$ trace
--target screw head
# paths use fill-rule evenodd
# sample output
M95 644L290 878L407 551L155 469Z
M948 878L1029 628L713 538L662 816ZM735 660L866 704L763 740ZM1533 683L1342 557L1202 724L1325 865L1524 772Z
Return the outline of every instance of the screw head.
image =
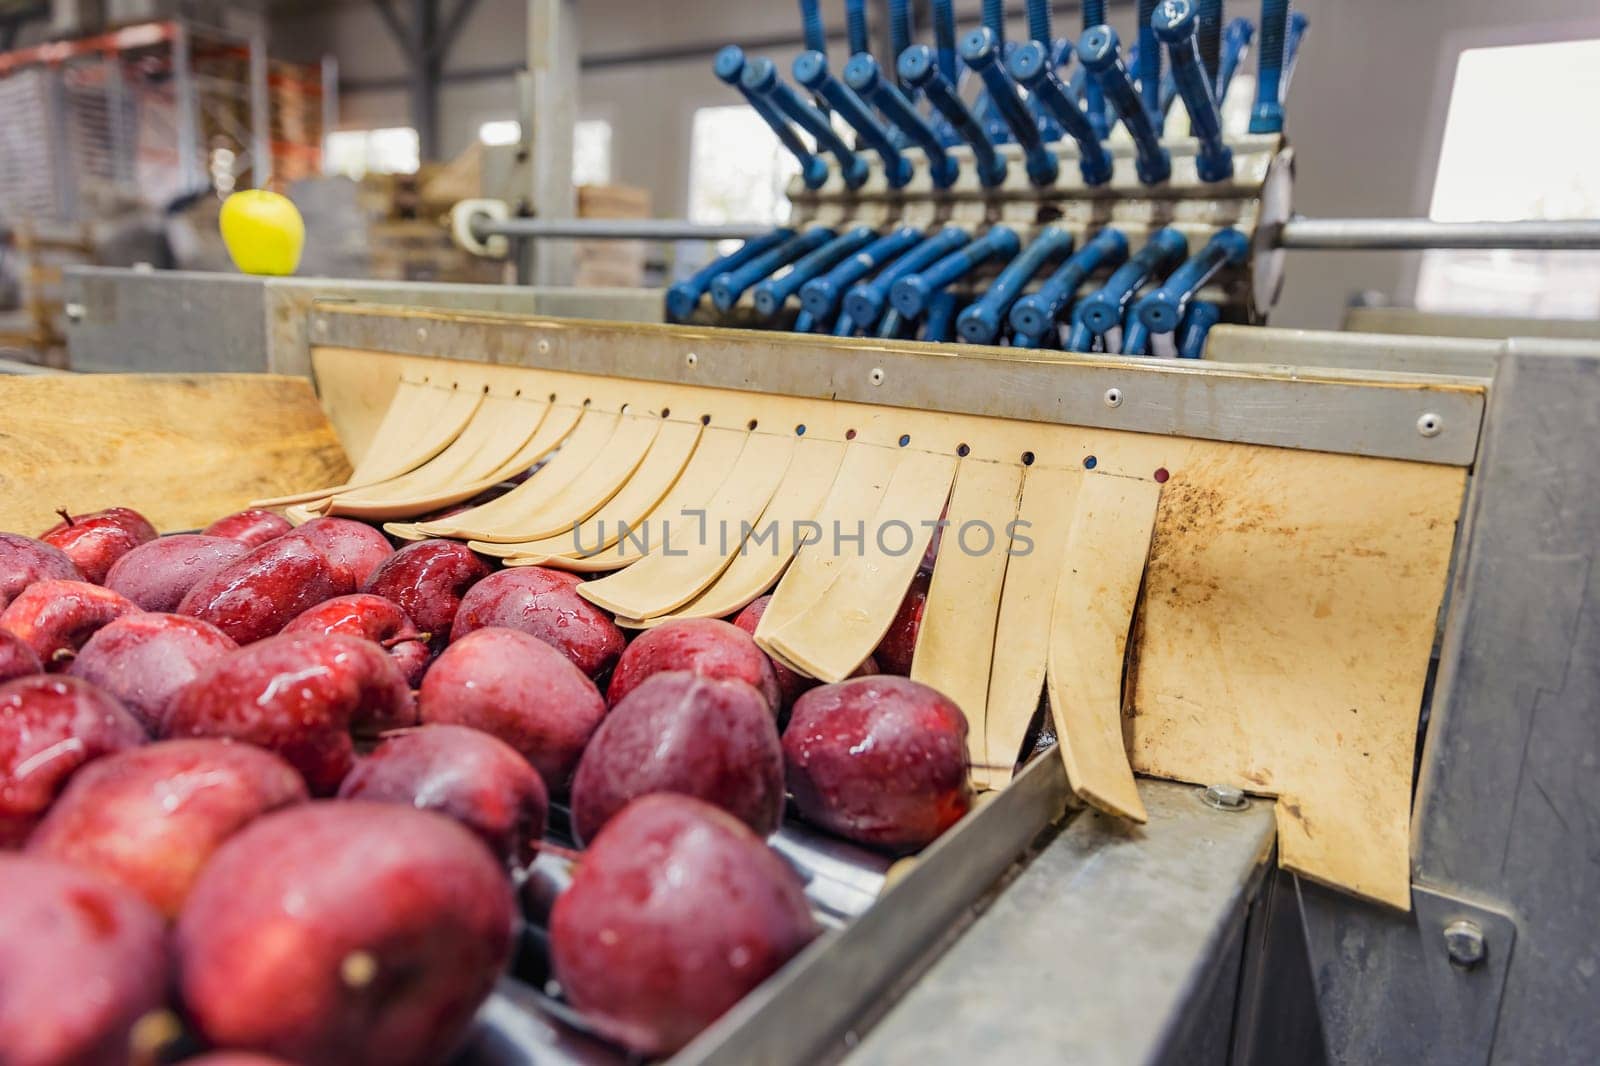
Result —
M1106 406L1113 409L1120 407L1123 401L1123 397L1119 388L1113 387L1106 390L1104 394L1103 400Z
M1201 795L1202 802L1215 809L1230 812L1238 812L1247 809L1250 805L1249 797L1240 789L1225 785L1211 785L1204 789Z
M325 334L328 330L328 321L322 317L316 320L315 325L316 331L321 334Z
M882 368L874 367L869 374L869 381L874 386L878 386L882 384L885 378L885 373Z
M426 341L428 334L426 327L418 327L416 331L416 336L419 341Z
M1420 435L1426 438L1436 437L1442 431L1442 419L1436 413L1428 412L1420 416L1417 422L1417 430Z
M540 339L537 344L537 349L540 354L548 354L551 349L551 342L547 339Z
M698 355L694 352L688 352L685 358L685 362L688 367L692 368L696 366L698 362Z
M65 303L63 310L68 321L74 323L82 322L86 316L86 309L85 304L75 301Z
M1463 919L1450 922L1443 931L1446 950L1452 964L1469 970L1479 964L1486 958L1487 946L1481 927L1473 921Z

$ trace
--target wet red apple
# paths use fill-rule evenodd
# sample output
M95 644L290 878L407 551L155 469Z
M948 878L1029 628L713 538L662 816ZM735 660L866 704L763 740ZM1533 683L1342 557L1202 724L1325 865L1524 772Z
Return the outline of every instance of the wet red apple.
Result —
M225 843L202 872L175 927L181 999L199 1035L215 1046L254 1050L307 1066L342 1066L355 1062L404 1066L440 1063L456 1048L508 960L514 916L511 888L502 866L475 836L446 817L393 804L345 801L299 805L259 818Z
M608 690L608 701L614 707L649 676L662 671L685 671L716 679L741 681L757 689L766 700L774 715L781 707L781 694L771 662L745 631L721 619L675 619L642 633L626 648L613 673Z
M396 552L382 563L363 586L362 591L382 596L398 604L421 630L432 635L431 642L437 652L449 642L451 627L464 595L470 587L491 573L491 567L462 543L448 540L426 540L409 545Z
M139 513L127 508L118 507L75 516L64 510L58 511L63 521L41 535L39 539L61 549L74 563L87 582L101 584L112 566L124 555L136 547L158 537L155 528Z
M603 1034L645 1056L665 1056L677 1051L808 944L818 933L797 874L742 823L714 806L688 796L660 793L635 800L608 823L577 865L571 886L556 900L549 925L554 972L570 1002Z
M207 737L228 738L258 745L279 754L300 772L314 795L332 795L355 763L354 731L370 735L415 723L415 707L411 692L396 666L380 647L368 641L337 635L292 634L257 642L209 665L171 698L163 717L161 734L164 738Z
M769 657L779 689L781 710L780 721L786 721L790 708L801 693L821 683L817 680L803 675ZM765 595L751 602L734 619L733 624L753 637L759 623L772 599L772 595ZM870 676L881 672L874 656L869 656L851 676Z
M254 548L291 531L294 527L287 519L273 512L260 509L248 509L218 519L202 531L204 535L226 538L242 543L248 548Z
M51 580L33 583L16 597L0 616L0 628L23 640L51 673L64 670L81 647L101 628L122 617L140 612L135 604L113 591L87 582Z
M118 698L149 732L158 731L165 707L173 695L195 678L203 668L237 650L238 645L214 626L190 617L161 613L143 613L124 616L95 633L65 672L94 684Z
M530 762L553 793L564 793L586 744L607 711L595 685L559 651L536 638L516 630L491 628L476 631L451 644L429 669L419 693L419 710L423 722L461 725L483 730L506 742Z
M304 539L321 549L338 570L346 574L353 589L363 586L378 566L396 552L387 537L379 530L362 522L336 517L324 517L311 520L298 527L289 535Z
M104 584L148 611L174 612L187 593L197 584L235 562L249 552L248 546L233 540L209 536L181 534L156 539L133 549L121 558L107 574Z
M972 802L966 741L968 724L960 708L933 688L902 678L888 675L855 679L810 690L797 701L783 739L788 787L801 814L816 825L853 841L892 850L916 849L931 842L968 812Z
M446 815L470 829L507 864L525 864L535 857L547 821L549 797L542 779L526 759L502 740L479 730L449 725L428 725L389 736L344 779L338 798L397 803Z
M354 591L346 572L335 567L321 550L307 540L287 536L272 540L193 586L176 611L215 625L242 646L276 634L299 614L319 603Z
M0 533L0 611L4 610L15 596L35 582L45 580L83 580L83 576L69 557L57 547L32 538L10 533Z
M90 869L136 892L167 918L175 918L203 866L223 842L261 814L308 799L305 783L289 764L262 748L227 741L199 739L160 742L110 755L78 771L29 839L26 850Z
M360 593L334 598L309 609L284 627L283 633L334 633L366 639L380 644L388 651L412 688L418 687L432 658L427 634L420 633L412 621L398 605L380 596Z
M0 683L20 677L43 673L43 664L31 647L18 637L4 630L0 630Z
M138 896L88 871L46 857L0 854L0 885L4 885L4 904L0 909L0 1059L8 1066L55 1066L128 1063L130 1033L141 1017L160 1008L165 998L170 968L165 926L159 915Z
M72 775L85 764L104 755L145 744L148 736L135 718L112 696L84 681L68 677L38 675L23 677L0 685L0 848L19 847Z
M910 675L918 635L931 580L928 574L919 572L914 578L897 612L874 654L883 673L907 677Z
M485 627L505 627L528 633L556 647L592 679L600 677L614 666L626 645L625 637L606 612L580 597L575 589L584 582L578 575L539 567L519 567L492 573L473 586L463 598L451 628L452 641Z
M579 840L592 841L606 823L634 799L651 793L669 792L695 796L731 813L764 838L778 829L784 804L783 752L770 707L761 693L741 681L720 681L685 672L654 673L614 707L596 731L581 759L572 787L572 816Z

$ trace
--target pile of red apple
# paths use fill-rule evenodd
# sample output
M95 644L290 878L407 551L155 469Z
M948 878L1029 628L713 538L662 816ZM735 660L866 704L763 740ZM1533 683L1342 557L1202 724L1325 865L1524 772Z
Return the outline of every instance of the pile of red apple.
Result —
M441 1062L459 1045L509 959L521 923L515 886L540 847L552 798L569 806L577 853L571 882L549 912L550 956L563 994L595 1031L646 1057L675 1052L818 934L797 873L765 843L790 808L814 827L898 854L927 845L971 806L963 713L937 692L874 667L841 685L818 685L772 662L751 638L764 598L734 620L675 620L629 638L611 618L578 594L579 576L539 568L495 569L459 542L425 541L396 549L376 528L330 517L296 527L264 510L227 516L200 533L161 536L135 511L119 508L64 519L37 538L0 533L0 1061L11 1066L120 1062L204 1052L200 1059L315 1064ZM919 584L876 657L885 669L906 673L926 583Z

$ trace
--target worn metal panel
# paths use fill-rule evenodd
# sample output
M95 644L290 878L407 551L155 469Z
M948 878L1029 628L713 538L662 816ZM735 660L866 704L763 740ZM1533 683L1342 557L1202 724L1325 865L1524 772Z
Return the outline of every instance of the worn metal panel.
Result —
M1144 780L1138 785L1151 817L1148 825L1136 828L1097 812L1086 812L1070 823L844 1060L851 1066L899 1064L1033 1063L1116 1064L1207 1061L1227 1045L1227 1026L1210 1026L1219 1012L1230 1020L1245 910L1260 884L1275 836L1271 804L1255 803L1242 812L1223 812L1205 805L1194 786Z
M1418 374L1437 374L1490 379L1503 344L1497 341L1465 338L1408 336L1380 333L1338 332L1218 324L1208 335L1205 352L1206 359L1223 363L1362 369Z

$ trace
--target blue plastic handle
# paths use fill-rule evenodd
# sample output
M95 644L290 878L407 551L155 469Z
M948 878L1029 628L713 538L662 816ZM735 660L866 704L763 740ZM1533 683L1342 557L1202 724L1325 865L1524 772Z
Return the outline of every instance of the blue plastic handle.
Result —
M799 0L805 46L809 50L826 52L826 32L820 9L820 0Z
M870 331L879 324L889 299L892 286L899 280L936 262L971 240L970 234L958 227L950 226L929 237L886 266L871 282L857 283L846 295L844 305L846 313L864 330Z
M816 320L807 312L802 309L797 315L791 330L796 333L813 333L817 326Z
M827 274L809 281L800 289L801 305L820 321L830 318L838 308L850 286L923 240L921 231L914 227L901 227L875 241L832 268Z
M1086 79L1083 94L1086 112L1099 140L1105 140L1109 135L1112 123L1108 122L1105 95L1098 80L1092 77ZM1104 0L1085 0L1082 4L1082 30L1086 32L1098 27L1107 25L1106 5Z
M961 313L957 321L957 328L963 340L975 344L993 344L998 339L1009 312L1024 288L1048 262L1071 252L1075 239L1070 231L1056 226L1049 226L1044 228L1022 253L1010 262L984 294Z
M1059 159L1044 144L1037 122L1013 81L1000 63L1001 41L986 27L980 27L967 34L961 44L961 58L983 78L992 99L1015 139L1025 152L1025 166L1030 179L1036 186L1052 185L1059 176Z
M1145 356L1150 354L1149 348L1150 332L1139 319L1135 312L1130 311L1123 324L1120 348L1120 354L1130 356Z
M1115 30L1102 24L1085 32L1078 45L1079 60L1103 90L1136 144L1136 171L1141 181L1148 185L1158 184L1171 178L1171 162L1169 153L1160 143L1151 120L1133 87L1120 55L1120 42Z
M813 251L834 238L835 232L822 226L805 231L732 270L724 272L713 279L710 290L715 307L724 312L730 310L747 290L788 264Z
M953 339L952 326L956 320L956 311L957 301L955 295L949 292L941 292L933 297L929 305L920 340L932 343L944 343Z
M957 49L957 34L953 0L933 0L932 11L937 49L936 55L938 70L953 86L960 81L961 69Z
M1284 123L1282 80L1286 56L1286 39L1289 8L1289 0L1262 0L1260 23L1260 45L1256 102L1252 114L1249 129L1250 133L1265 134L1282 133Z
M931 178L936 188L949 188L959 175L959 164L946 151L935 131L893 83L882 76L876 60L870 54L857 54L847 63L843 73L847 86L873 103L893 123L923 149L929 160Z
M1064 346L1065 351L1084 353L1092 351L1097 334L1083 322L1081 314L1074 312L1072 323L1068 338Z
M898 150L888 129L883 126L859 97L829 72L826 57L820 52L806 51L795 60L793 71L796 81L829 103L859 135L862 142L877 153L883 161L888 182L891 188L901 188L909 182L913 171L911 162Z
M1234 173L1233 152L1223 141L1221 120L1213 89L1197 48L1196 37L1199 21L1196 6L1189 0L1165 0L1157 6L1153 19L1154 32L1167 47L1175 80L1191 121L1191 130L1198 140L1197 171L1201 180L1209 183L1229 180Z
M820 188L827 180L828 164L809 149L783 116L773 105L744 86L741 77L747 65L743 51L737 45L728 45L718 52L713 67L716 78L738 89L748 103L776 134L783 145L800 162L802 179L808 188Z
M1162 114L1160 106L1160 89L1162 77L1162 51L1155 35L1152 20L1158 0L1138 0L1136 11L1138 29L1137 56L1130 64L1135 73L1141 100L1155 128L1159 130L1162 125Z
M1198 359L1203 358L1205 345L1210 329L1221 320L1221 311L1217 304L1209 301L1195 300L1191 306L1177 335L1177 358Z
M980 238L933 264L920 273L910 274L895 282L890 290L890 301L906 320L917 319L927 310L930 299L992 258L1009 259L1017 254L1021 241L1016 231L1004 225L994 225Z
M1152 334L1170 333L1177 329L1196 293L1223 269L1241 265L1248 260L1250 253L1250 239L1236 229L1226 228L1214 235L1200 251L1172 273L1161 286L1140 300L1137 307L1138 317Z
M1093 187L1109 181L1113 171L1113 159L1095 135L1093 127L1048 61L1045 48L1036 41L1017 45L1006 64L1012 76L1028 87L1033 99L1038 101L1049 111L1078 146L1080 155L1079 168L1085 183Z
M669 287L666 294L666 308L669 321L679 322L687 319L694 311L716 277L723 273L731 272L795 236L794 229L780 228L768 234L747 241L739 248L707 265L688 278Z
M857 226L842 234L796 261L790 269L757 285L754 292L754 301L758 313L769 318L778 314L790 297L796 295L808 283L835 266L842 260L873 242L879 236L871 226Z
M1137 291L1155 275L1181 262L1188 253L1188 244L1182 233L1170 227L1164 227L1153 234L1142 249L1113 273L1104 286L1081 301L1075 312L1075 319L1094 334L1102 336L1121 323L1128 305Z
M1286 104L1304 36L1309 27L1309 17L1301 12L1296 11L1291 13L1286 39L1284 63L1280 86L1280 104Z
M1106 227L1065 261L1041 286L1038 291L1017 301L1012 307L1009 318L1012 328L1019 333L1042 337L1053 328L1083 282L1104 266L1116 267L1127 259L1129 242L1120 230Z
M889 0L890 43L891 57L897 57L914 42L913 14L911 0Z
M848 313L843 313L834 321L832 335L838 337L851 337L856 334L858 327L855 321Z
M794 89L779 78L774 64L767 58L758 58L748 62L741 77L741 84L757 96L767 101L778 111L792 118L816 139L819 145L834 155L840 166L841 174L848 188L857 189L867 181L869 169L865 160L861 159L837 133L826 116L804 100Z
M1192 0L1197 16L1196 45L1202 68L1206 74L1208 84L1215 85L1218 81L1220 70L1221 40L1223 28L1224 5L1223 0Z
M852 55L870 51L870 39L867 21L866 0L845 0L847 33L849 50ZM817 49L818 52L826 49Z
M906 50L898 60L898 72L901 79L923 91L929 99L973 149L980 181L986 187L995 187L1003 182L1007 172L1006 160L997 153L993 142L952 85L939 71L933 51L925 45L918 45Z
M1215 89L1215 96L1219 107L1223 104L1236 72L1247 55L1254 36L1254 27L1247 18L1236 18L1229 23L1224 32L1219 76Z

